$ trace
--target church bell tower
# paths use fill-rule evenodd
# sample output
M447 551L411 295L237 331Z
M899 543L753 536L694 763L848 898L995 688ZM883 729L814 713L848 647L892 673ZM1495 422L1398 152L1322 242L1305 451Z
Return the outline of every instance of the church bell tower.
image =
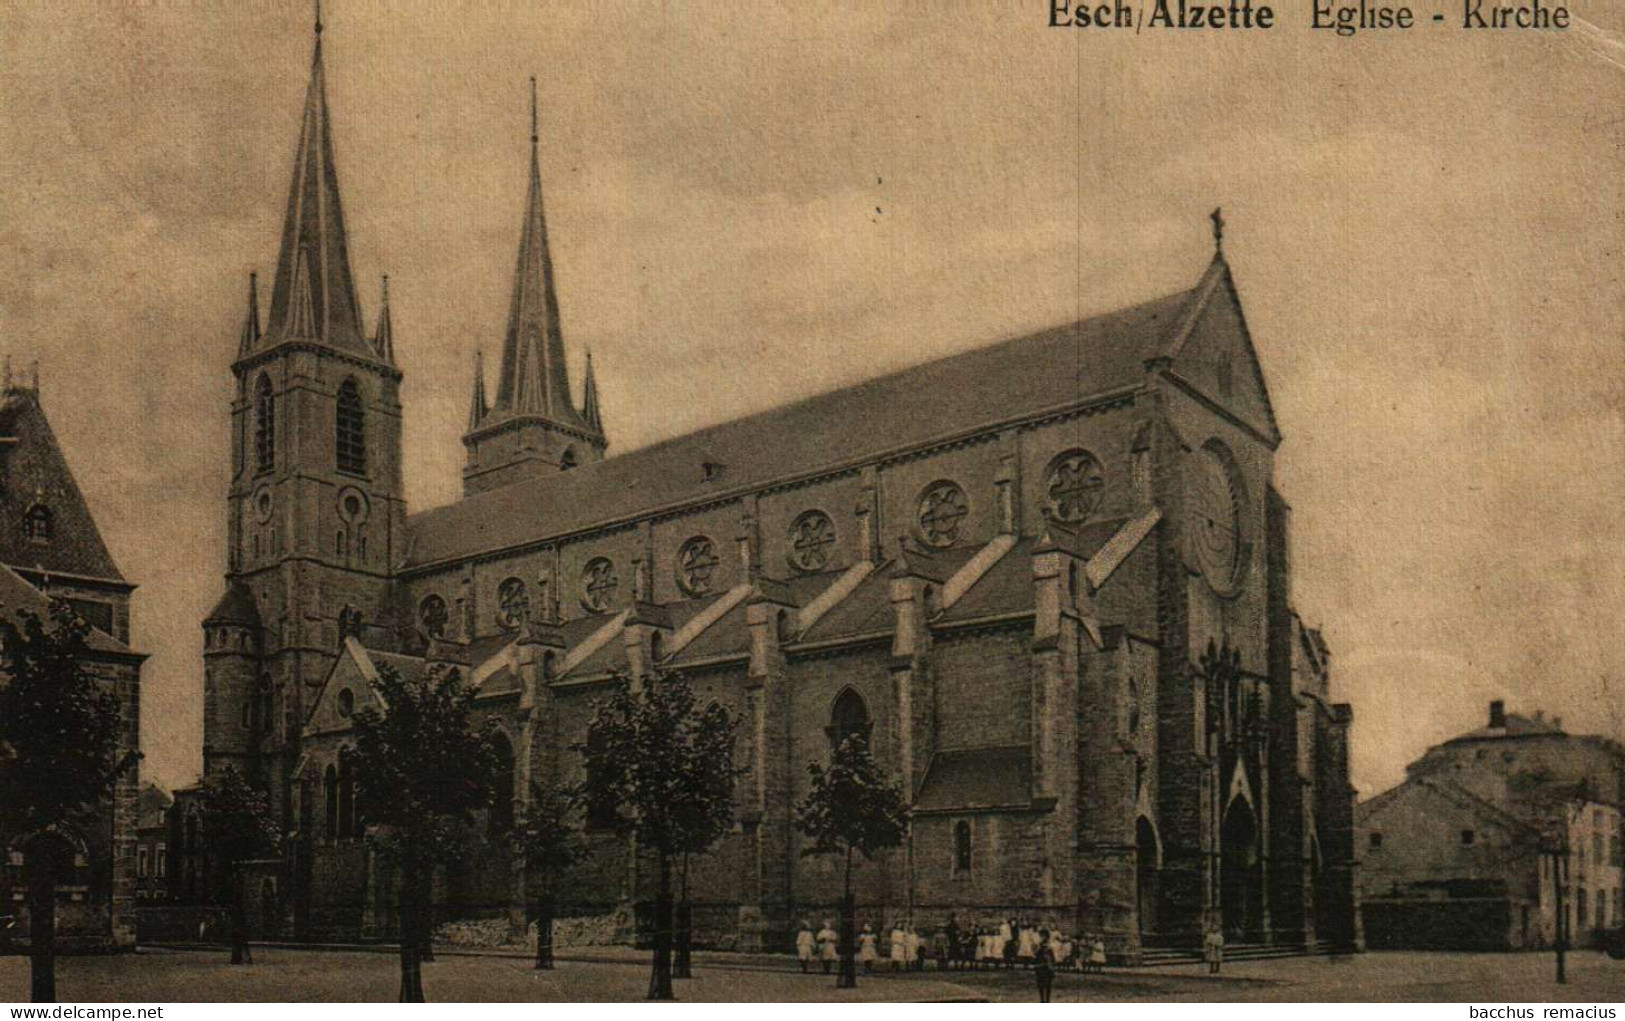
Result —
M386 644L391 570L405 546L399 391L402 375L395 362L386 276L375 333L367 338L350 266L325 85L320 16L267 321L262 331L256 282L251 277L248 307L234 362L226 594L205 622L205 770L239 762L283 791L297 756L303 717L345 634Z
M539 166L535 81L532 77L529 185L495 402L487 403L482 361L477 356L468 430L463 439L468 455L463 477L465 495L472 495L527 478L570 469L588 461L601 459L607 446L589 354L582 403L578 409L571 394L543 205Z

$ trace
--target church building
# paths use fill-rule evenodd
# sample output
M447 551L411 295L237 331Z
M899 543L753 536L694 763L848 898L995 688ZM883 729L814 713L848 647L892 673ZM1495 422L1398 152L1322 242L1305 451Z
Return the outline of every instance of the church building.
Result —
M236 765L269 784L288 839L257 887L264 924L308 939L389 935L394 929L392 879L374 849L348 754L353 714L375 701L370 682L386 667L413 675L440 661L465 670L483 720L503 733L511 769L481 850L437 879L437 918L524 918L523 880L502 839L536 783L580 780L579 742L594 704L620 676L674 671L742 718L735 829L689 871L698 939L715 945L783 949L799 920L829 917L842 887L836 863L802 856L792 806L807 793L807 764L859 733L903 789L913 817L906 845L855 872L860 913L879 922L908 914L923 931L954 915L963 926L1012 916L1105 935L1114 958L1134 962L1149 945L1193 944L1214 925L1249 943L1357 943L1348 706L1333 701L1328 646L1293 610L1289 505L1272 483L1280 435L1215 216L1215 255L1184 290L1133 307L972 350L626 453L613 453L590 362L578 390L566 371L566 322L549 252L533 109L529 168L514 167L514 200L526 189L509 313L493 388L477 359L465 434L464 497L450 505L410 514L403 498L400 386L413 341L393 332L387 293L368 333L349 266L319 27L267 320L253 282L235 357L225 594L205 622L205 769ZM564 915L622 916L649 897L653 875L613 834L587 825L588 854L561 885Z

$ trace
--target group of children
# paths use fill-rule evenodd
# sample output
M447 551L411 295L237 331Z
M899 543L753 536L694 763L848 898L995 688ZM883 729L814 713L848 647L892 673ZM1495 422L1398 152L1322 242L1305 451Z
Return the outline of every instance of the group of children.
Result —
M893 970L924 970L927 960L935 961L938 970L1030 966L1041 963L1058 970L1099 972L1106 963L1105 940L1097 934L1080 934L1073 939L1056 929L1007 918L994 925L960 928L952 915L928 940L911 925L899 919L885 940L866 922L857 936L856 960L871 974L885 949L884 962ZM817 933L803 920L796 935L796 952L803 973L809 971L816 960L824 973L829 973L839 959L839 935L832 920L826 919Z

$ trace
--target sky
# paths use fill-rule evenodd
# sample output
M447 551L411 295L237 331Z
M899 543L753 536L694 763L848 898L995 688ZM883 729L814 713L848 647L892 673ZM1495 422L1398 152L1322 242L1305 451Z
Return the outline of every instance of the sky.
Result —
M1366 796L1390 786L1429 744L1482 724L1489 699L1562 716L1570 731L1622 734L1625 531L1620 509L1625 363L1621 356L1622 8L1582 1L1569 33L1465 32L1451 24L1345 38L1308 29L1309 3L1279 4L1273 31L1127 33L1049 29L1046 0L952 0L937 4L328 0L323 48L352 259L369 325L386 271L404 388L407 497L415 510L456 499L473 351L499 349L526 181L529 75L539 77L544 188L564 325L578 386L583 351L592 349L612 448L622 451L900 367L1193 285L1212 251L1207 212L1224 206L1226 245L1283 433L1276 480L1294 509L1295 603L1332 647L1334 696L1355 706L1353 780ZM273 266L310 57L311 13L302 1L4 4L0 22L0 351L41 365L43 404L135 597L134 645L151 655L143 676L143 777L174 788L196 777L201 739L201 620L222 590L231 374L248 272Z

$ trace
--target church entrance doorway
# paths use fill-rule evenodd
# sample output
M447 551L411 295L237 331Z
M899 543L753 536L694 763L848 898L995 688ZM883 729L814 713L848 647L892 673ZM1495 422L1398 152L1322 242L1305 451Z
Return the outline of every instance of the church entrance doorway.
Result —
M1251 806L1245 799L1236 798L1227 809L1221 831L1220 890L1223 930L1227 939L1233 942L1249 939L1259 934L1261 910L1261 890L1258 868L1259 857L1258 830Z
M1142 816L1137 820L1136 837L1136 903L1139 933L1143 942L1148 942L1157 930L1160 893L1157 840L1154 829L1146 818Z

